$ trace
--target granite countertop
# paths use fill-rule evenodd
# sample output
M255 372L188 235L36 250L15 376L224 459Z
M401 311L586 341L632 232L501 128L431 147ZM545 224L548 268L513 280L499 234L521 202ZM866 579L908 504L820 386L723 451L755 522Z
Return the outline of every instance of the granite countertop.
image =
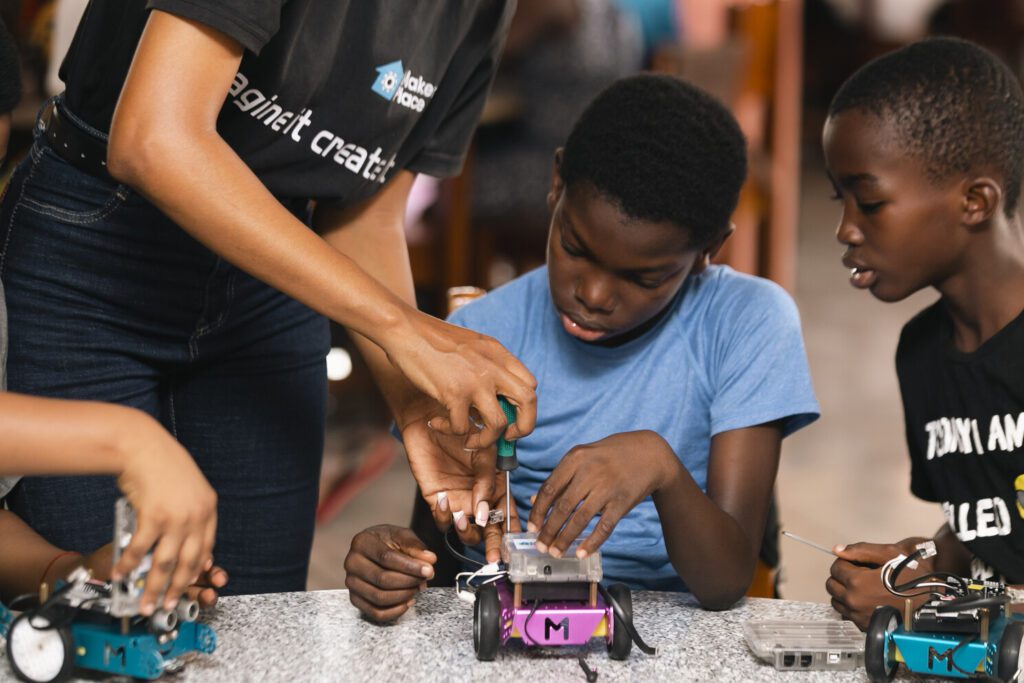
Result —
M495 662L477 662L472 645L472 605L457 599L453 589L430 589L418 597L415 606L396 623L380 627L362 620L344 590L260 595L225 598L202 618L217 631L218 650L211 655L191 655L182 673L164 678L175 683L243 681L426 681L483 680L490 676L502 681L586 681L576 656L585 650L568 648L530 649L517 642L500 651ZM848 672L781 672L755 658L745 644L741 624L748 619L824 620L838 618L827 604L749 598L732 611L712 612L699 609L688 594L638 592L633 594L635 624L642 638L660 650L656 657L646 656L635 647L627 661L609 660L602 642L592 641L585 661L599 672L598 683L623 680L708 681L868 681L863 668ZM15 681L5 656L0 655L0 682ZM921 681L901 669L901 677Z

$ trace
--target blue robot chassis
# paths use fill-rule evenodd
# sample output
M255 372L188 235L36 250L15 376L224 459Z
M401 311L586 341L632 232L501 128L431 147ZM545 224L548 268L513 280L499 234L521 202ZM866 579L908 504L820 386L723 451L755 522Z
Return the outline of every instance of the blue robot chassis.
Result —
M216 633L209 627L194 620L199 608L192 601L183 601L181 609L171 612L159 611L149 618L140 616L119 618L110 616L110 584L90 581L83 569L71 575L69 583L60 586L50 599L12 619L11 613L0 604L0 634L6 638L8 659L15 674L20 680L36 683L51 683L67 679L76 668L151 680L181 668L180 656L190 652L212 653L216 648Z
M123 581L107 582L93 580L89 572L80 566L69 575L66 582L58 582L51 596L41 587L41 596L25 596L34 602L16 617L0 603L0 636L6 640L6 651L12 670L20 680L36 683L52 683L67 679L76 668L148 680L158 679L162 674L179 670L183 665L181 656L191 652L212 653L216 648L216 634L210 627L197 622L199 607L196 601L182 599L174 611L160 609L147 617L139 614L139 603L152 558L149 554ZM129 544L135 529L135 515L123 497L115 507L114 563Z
M949 678L969 678L1024 683L1024 616L1011 612L1011 603L1017 591L997 582L973 580L935 571L902 584L896 584L897 575L906 567L916 568L916 560L936 555L934 543L924 543L908 557L899 556L882 567L882 582L889 592L906 600L903 612L891 606L876 607L866 633L864 661L868 676L876 683L892 680L901 663L911 672ZM928 600L915 610L912 606L912 598L928 594Z

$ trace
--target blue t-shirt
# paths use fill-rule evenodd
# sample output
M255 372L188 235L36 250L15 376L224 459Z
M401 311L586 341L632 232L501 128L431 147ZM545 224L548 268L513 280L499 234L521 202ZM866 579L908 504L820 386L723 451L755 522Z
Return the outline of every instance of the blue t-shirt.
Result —
M618 433L649 429L663 436L700 487L705 491L711 437L721 432L782 420L785 436L817 419L819 411L812 388L797 309L787 293L771 281L740 274L725 266L712 266L700 275L689 277L665 316L644 335L615 348L588 344L566 333L552 304L544 266L455 311L449 321L496 338L528 367L538 381L537 425L533 433L517 443L518 469L512 472L512 491L522 520L529 514L529 501L568 450ZM625 516L601 548L605 580L656 590L686 590L670 563L654 501L649 496Z

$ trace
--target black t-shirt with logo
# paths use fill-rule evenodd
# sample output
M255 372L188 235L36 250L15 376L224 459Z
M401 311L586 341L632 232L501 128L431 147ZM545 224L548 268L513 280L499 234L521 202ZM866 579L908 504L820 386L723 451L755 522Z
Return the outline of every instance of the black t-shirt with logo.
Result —
M952 342L952 323L941 301L919 313L902 331L896 360L905 413L906 430L912 463L911 490L920 498L941 503L948 525L975 555L972 572L977 579L1001 575L1010 583L1024 583L1024 352L1024 312L972 353L957 352Z
M439 176L458 173L494 73L514 6L512 0L142 0L91 0L60 72L66 84L65 106L96 129L108 132L116 102L150 9L161 10L217 29L240 43L246 51L218 120L218 131L273 193L281 198L309 198L346 202L368 198L400 169Z

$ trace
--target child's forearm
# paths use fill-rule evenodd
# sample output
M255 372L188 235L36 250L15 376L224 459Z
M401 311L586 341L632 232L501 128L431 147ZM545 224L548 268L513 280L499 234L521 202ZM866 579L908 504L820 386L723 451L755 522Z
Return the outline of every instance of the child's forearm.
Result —
M91 474L119 474L123 469L124 459L131 449L131 443L157 425L150 417L134 409L110 404L36 397L0 392L0 475Z
M757 552L737 521L723 510L702 491L685 468L680 463L676 477L652 495L659 516L670 560L679 575L704 608L711 609L727 609L742 597L750 583L756 564Z
M934 560L934 570L942 571L961 576L970 576L971 568L971 561L974 555L956 536L948 526L944 524L936 533L933 538L938 552Z
M0 510L0 536L3 540L3 552L0 552L0 601L7 602L19 595L37 592L45 570L47 576L45 580L52 583L54 578L66 576L74 566L82 561L81 555L73 554L60 556L62 551L45 540L14 514L5 510Z

